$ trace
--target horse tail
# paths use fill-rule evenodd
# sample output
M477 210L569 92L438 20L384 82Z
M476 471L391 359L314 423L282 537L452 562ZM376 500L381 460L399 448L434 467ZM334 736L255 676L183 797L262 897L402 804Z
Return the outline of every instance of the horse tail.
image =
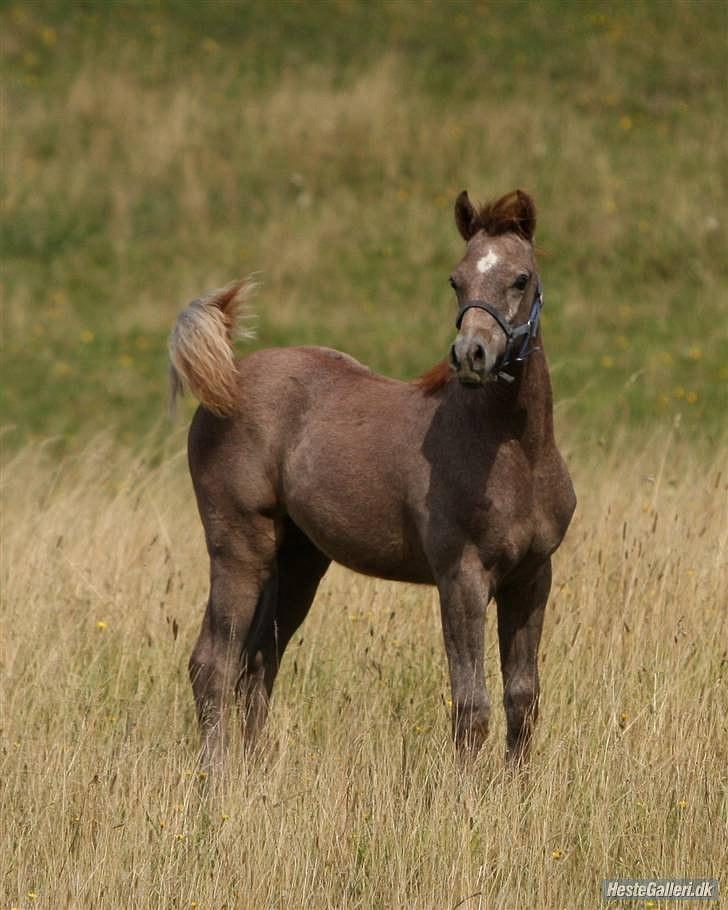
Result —
M177 397L187 388L210 411L221 417L230 416L237 408L239 396L236 366L233 345L236 337L252 338L255 332L239 326L242 311L256 285L250 278L235 281L200 298L193 300L179 315L172 329L168 343L170 362L170 407L173 413Z

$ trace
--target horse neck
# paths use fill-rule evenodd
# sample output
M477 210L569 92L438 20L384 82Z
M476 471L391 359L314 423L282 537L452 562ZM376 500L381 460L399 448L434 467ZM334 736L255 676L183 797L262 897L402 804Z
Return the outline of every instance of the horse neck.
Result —
M476 431L492 433L497 427L505 438L518 439L526 454L534 458L554 444L553 421L553 400L548 366L539 329L535 342L536 349L524 362L511 366L508 371L515 377L512 383L501 380L486 387L482 394L457 388L457 380L451 380L453 388L462 404L470 413L469 425Z
M516 414L525 412L526 418L521 442L527 450L539 451L553 444L554 440L553 415L553 401L549 370L540 330L535 340L536 351L526 361L518 365L519 375L514 383L515 408Z

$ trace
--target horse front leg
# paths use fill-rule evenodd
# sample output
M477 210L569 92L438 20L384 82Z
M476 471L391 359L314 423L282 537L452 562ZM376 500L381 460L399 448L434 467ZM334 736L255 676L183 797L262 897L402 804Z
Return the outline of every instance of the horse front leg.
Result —
M465 758L476 755L488 733L491 703L485 684L484 663L484 632L486 607L490 597L490 580L479 559L475 557L469 559L462 559L457 567L438 582L443 632L451 683L452 703L452 736L459 754Z
M545 610L551 586L551 563L548 559L528 581L504 589L496 593L500 658L504 692L504 703L507 725L507 759L514 767L525 763L529 757L533 730L537 719L540 687L537 660Z

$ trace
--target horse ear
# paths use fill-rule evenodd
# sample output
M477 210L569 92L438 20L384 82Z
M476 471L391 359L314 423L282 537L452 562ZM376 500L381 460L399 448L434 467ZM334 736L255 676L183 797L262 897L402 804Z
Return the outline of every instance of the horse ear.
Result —
M527 193L518 188L515 193L515 197L513 207L513 218L518 227L518 232L522 234L529 242L533 241L536 225L536 207L533 198Z
M455 202L454 212L456 225L463 239L467 241L473 236L477 229L477 212L469 199L467 191L463 190L458 196Z

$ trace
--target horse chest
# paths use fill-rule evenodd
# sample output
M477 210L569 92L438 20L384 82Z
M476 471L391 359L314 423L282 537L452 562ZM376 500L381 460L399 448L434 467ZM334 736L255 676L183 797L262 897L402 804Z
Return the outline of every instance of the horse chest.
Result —
M534 481L534 530L531 548L535 555L545 558L555 551L562 541L571 520L576 504L575 492L567 469L559 453L555 451L550 459L535 472Z
M558 457L528 470L522 464L518 471L499 476L496 471L494 479L482 493L473 512L471 534L480 552L484 565L495 566L502 577L525 561L533 559L540 561L550 555L560 544L568 526L575 507L574 491L567 471L557 452Z
M480 509L476 512L472 536L481 556L483 564L490 567L498 567L500 574L508 571L520 562L529 549L533 538L533 514L529 501L530 497L525 496L523 500L517 502L509 498L485 498Z

